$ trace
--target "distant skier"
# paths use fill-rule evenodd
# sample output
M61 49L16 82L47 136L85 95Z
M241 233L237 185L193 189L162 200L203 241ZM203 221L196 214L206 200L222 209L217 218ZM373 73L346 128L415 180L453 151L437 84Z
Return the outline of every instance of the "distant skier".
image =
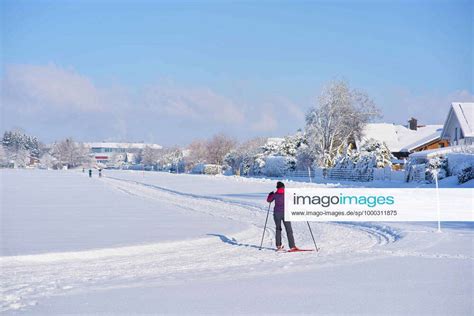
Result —
M98 172L99 170L99 178L103 177L102 176L102 169L99 168Z
M89 177L92 177L92 169L89 169L89 173L88 171L89 174Z
M275 201L273 217L276 225L276 241L277 251L283 251L284 247L281 239L282 227L281 223L283 222L287 234L290 251L295 251L299 249L295 245L291 222L287 221L284 221L284 191L285 187L284 183L278 181L276 186L277 190L276 192L270 192L267 198L267 202Z

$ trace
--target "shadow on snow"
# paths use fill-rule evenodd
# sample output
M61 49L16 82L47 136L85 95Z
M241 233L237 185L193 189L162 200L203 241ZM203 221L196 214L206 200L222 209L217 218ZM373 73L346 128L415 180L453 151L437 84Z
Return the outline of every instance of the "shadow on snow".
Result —
M257 245L252 244L248 244L240 243L234 238L231 239L224 235L220 234L206 234L209 236L213 236L217 237L223 242L229 244L233 246L244 247L260 249L261 248ZM270 250L275 251L275 249L274 248L266 247L262 247L261 249L266 250Z

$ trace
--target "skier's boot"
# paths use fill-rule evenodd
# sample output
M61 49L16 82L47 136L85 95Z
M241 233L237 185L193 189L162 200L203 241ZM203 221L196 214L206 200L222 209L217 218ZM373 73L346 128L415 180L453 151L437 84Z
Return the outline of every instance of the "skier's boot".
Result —
M285 251L284 246L282 245L279 246L278 245L276 251L278 251L276 252Z
M300 249L295 246L295 247L290 248L288 251L289 252L293 252L300 251Z

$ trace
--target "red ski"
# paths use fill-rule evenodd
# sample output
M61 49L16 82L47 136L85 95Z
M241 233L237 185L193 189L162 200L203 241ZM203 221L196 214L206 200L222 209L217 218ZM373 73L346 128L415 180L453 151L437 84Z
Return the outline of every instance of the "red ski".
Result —
M296 248L298 249L290 249L286 252L302 252L311 251L315 251L315 249L302 249Z

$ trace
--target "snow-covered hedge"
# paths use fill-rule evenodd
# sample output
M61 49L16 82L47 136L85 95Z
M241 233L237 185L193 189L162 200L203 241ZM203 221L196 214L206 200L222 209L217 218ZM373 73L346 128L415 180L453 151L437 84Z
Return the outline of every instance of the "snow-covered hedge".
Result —
M449 176L457 176L459 180L459 183L463 183L473 178L474 162L474 153L468 152L453 152L428 158L418 157L410 159L406 167L406 177L407 181L422 181L433 182L434 180L433 172L436 172L439 180L440 180ZM424 171L424 176L421 176L416 173L421 172L422 168Z
M409 182L415 181L418 182L424 182L426 179L426 164L424 163L419 163L409 162L406 167L406 181Z
M212 175L221 174L223 169L221 165L209 164L200 163L200 164L195 165L191 171L192 174L203 174Z
M328 173L329 177L333 178L342 179L346 178L350 180L369 181L373 179L374 173L373 169L382 168L390 168L392 164L391 161L394 158L387 146L383 143L372 139L370 139L363 143L359 150L354 150L349 146L346 150L345 154L341 155L336 158L334 167L329 169Z
M458 177L459 184L464 183L474 178L474 153L466 151L468 152L454 152L447 155L448 166L447 168L450 174Z
M464 169L470 166L474 166L474 153L460 153L455 152L447 154L448 164L448 170L450 175L457 175L461 173L463 169Z

